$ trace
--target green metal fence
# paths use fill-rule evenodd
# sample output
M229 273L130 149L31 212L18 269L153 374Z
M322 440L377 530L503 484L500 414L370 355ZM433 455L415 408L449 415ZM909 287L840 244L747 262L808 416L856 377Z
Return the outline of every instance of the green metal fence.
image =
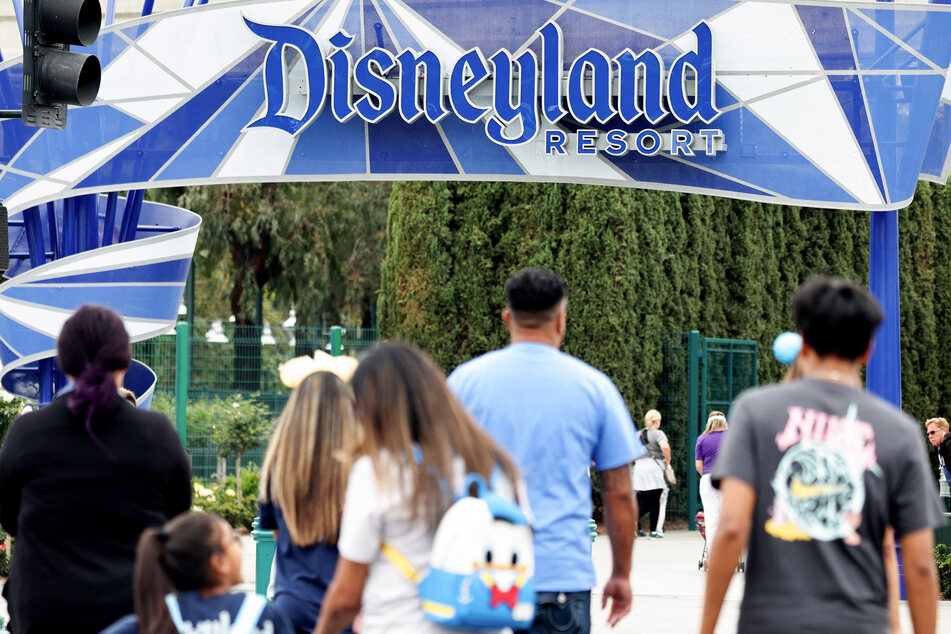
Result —
M732 402L741 391L757 384L757 341L704 338L701 352L702 368L701 416L705 418L709 411L717 410L727 413Z
M686 504L687 494L686 488L688 468L693 468L693 461L683 449L688 443L687 433L688 427L690 399L689 382L689 333L669 332L663 334L661 345L663 357L662 371L656 382L660 395L657 406L663 417L662 428L668 437L672 450L672 465L680 480L679 486L671 488L667 502L667 518L673 520L683 520L687 514ZM638 420L638 427L642 426L643 420Z
M743 390L757 385L757 345L756 341L701 338L698 331L664 333L662 341L663 367L656 384L660 392L658 408L664 419L663 428L671 444L673 466L680 479L677 486L671 490L667 506L667 517L676 521L686 519L690 528L694 528L693 519L700 506L694 451L697 438L703 432L707 413L713 409L727 413L734 398Z
M277 416L284 406L291 391L280 383L278 369L281 363L297 356L312 355L316 349L331 351L331 327L311 328L237 325L225 322L196 320L189 338L187 397L190 404L203 399L227 398L237 393L267 405L273 417ZM176 402L176 335L170 334L134 344L133 351L135 358L149 365L157 375L156 395L159 402ZM189 434L187 438L187 450L191 458L194 476L202 478L209 478L217 470L218 450L207 435ZM379 341L377 329L344 327L342 331L342 353L355 355ZM243 458L242 464L260 464L264 452L262 448L248 452ZM234 458L228 460L228 472L234 472Z
M675 520L691 519L700 505L694 468L694 445L702 427L701 419L711 408L727 412L734 397L745 388L756 385L757 357L756 342L704 338L694 331L689 333L664 333L662 342L663 366L657 380L660 396L657 406L664 418L663 426L673 449L672 461L680 482L671 492L668 501L668 517ZM239 326L218 321L195 321L188 338L187 400L192 404L215 398L226 399L237 393L266 405L275 418L285 405L291 391L280 383L278 369L281 363L296 356L311 355L316 350L332 351L332 327L305 328L265 326ZM176 399L176 335L170 334L134 344L133 356L151 367L157 375L156 402L173 418ZM217 471L218 451L208 435L191 433L187 435L187 448L196 477L207 478ZM340 345L342 353L355 355L380 341L377 329L342 328ZM260 464L264 451L263 447L244 455L243 464ZM227 461L227 471L233 474L234 462L233 457Z

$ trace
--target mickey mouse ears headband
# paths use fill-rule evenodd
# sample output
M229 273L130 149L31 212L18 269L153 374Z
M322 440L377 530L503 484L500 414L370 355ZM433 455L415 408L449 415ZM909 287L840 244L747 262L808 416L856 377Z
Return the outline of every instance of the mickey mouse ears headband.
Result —
M305 356L297 357L282 364L279 368L279 375L282 383L288 387L295 388L309 375L319 371L327 371L333 373L344 381L349 381L359 362L352 356L332 356L323 351L317 350L313 357Z

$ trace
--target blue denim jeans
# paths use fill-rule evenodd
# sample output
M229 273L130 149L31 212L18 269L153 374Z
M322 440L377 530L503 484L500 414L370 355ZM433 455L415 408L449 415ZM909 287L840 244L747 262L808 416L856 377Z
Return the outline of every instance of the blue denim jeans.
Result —
M530 634L590 634L590 605L591 595L590 591L561 593L553 592L537 592L537 606L535 619L531 627L523 632Z

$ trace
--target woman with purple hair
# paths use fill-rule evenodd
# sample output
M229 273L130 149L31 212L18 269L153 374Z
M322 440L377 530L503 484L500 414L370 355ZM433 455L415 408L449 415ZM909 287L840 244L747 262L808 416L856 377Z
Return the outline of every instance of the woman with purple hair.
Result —
M137 409L118 393L131 359L130 340L119 315L106 308L86 304L65 322L57 343L58 365L71 382L49 405L18 418L11 427L0 451L0 523L16 540L9 579L3 588L14 634L57 632L94 633L133 610L132 583L136 544L145 527L161 525L191 506L190 464L173 427L164 415Z

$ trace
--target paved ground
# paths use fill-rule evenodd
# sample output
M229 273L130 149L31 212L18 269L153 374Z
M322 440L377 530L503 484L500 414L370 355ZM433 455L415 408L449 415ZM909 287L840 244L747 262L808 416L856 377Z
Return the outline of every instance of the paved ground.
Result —
M600 611L601 589L610 572L610 546L606 537L598 537L593 546L593 555L599 586L592 592L592 633L597 634L611 632L619 634L654 632L676 634L697 632L701 618L705 576L697 567L704 542L697 532L669 531L663 539L638 538L635 548L633 581L634 601L633 612L612 631L606 624L607 612ZM735 631L745 575L736 574L729 589L717 630L717 634L727 634ZM255 557L254 544L250 537L244 537L243 570L245 581L238 589L254 591ZM951 600L939 603L938 632L951 632ZM901 612L904 632L912 632L907 606L903 602ZM6 605L0 600L0 617L6 618Z
M592 632L598 633L615 632L619 633L652 632L688 633L698 631L702 610L705 576L698 566L703 547L703 541L698 532L668 531L663 539L638 538L635 543L632 581L634 597L632 613L613 630L606 625L607 611L602 612L600 608L602 596L600 591L610 573L611 558L609 540L603 536L596 538L592 551L599 585L592 593ZM743 574L736 574L728 591L717 633L735 632L740 600L743 590Z
M653 540L648 538L638 539L635 547L633 583L634 603L632 614L612 630L605 625L607 613L600 613L601 589L610 572L610 547L606 537L599 537L594 544L593 553L599 586L593 593L592 608L592 633L614 632L621 634L648 632L690 633L698 631L702 613L705 573L697 569L704 542L697 532L668 531L663 539ZM744 580L744 574L736 574L728 591L716 632L720 634L735 632ZM939 602L938 632L951 632L951 601ZM907 604L903 602L900 609L903 632L913 633Z

